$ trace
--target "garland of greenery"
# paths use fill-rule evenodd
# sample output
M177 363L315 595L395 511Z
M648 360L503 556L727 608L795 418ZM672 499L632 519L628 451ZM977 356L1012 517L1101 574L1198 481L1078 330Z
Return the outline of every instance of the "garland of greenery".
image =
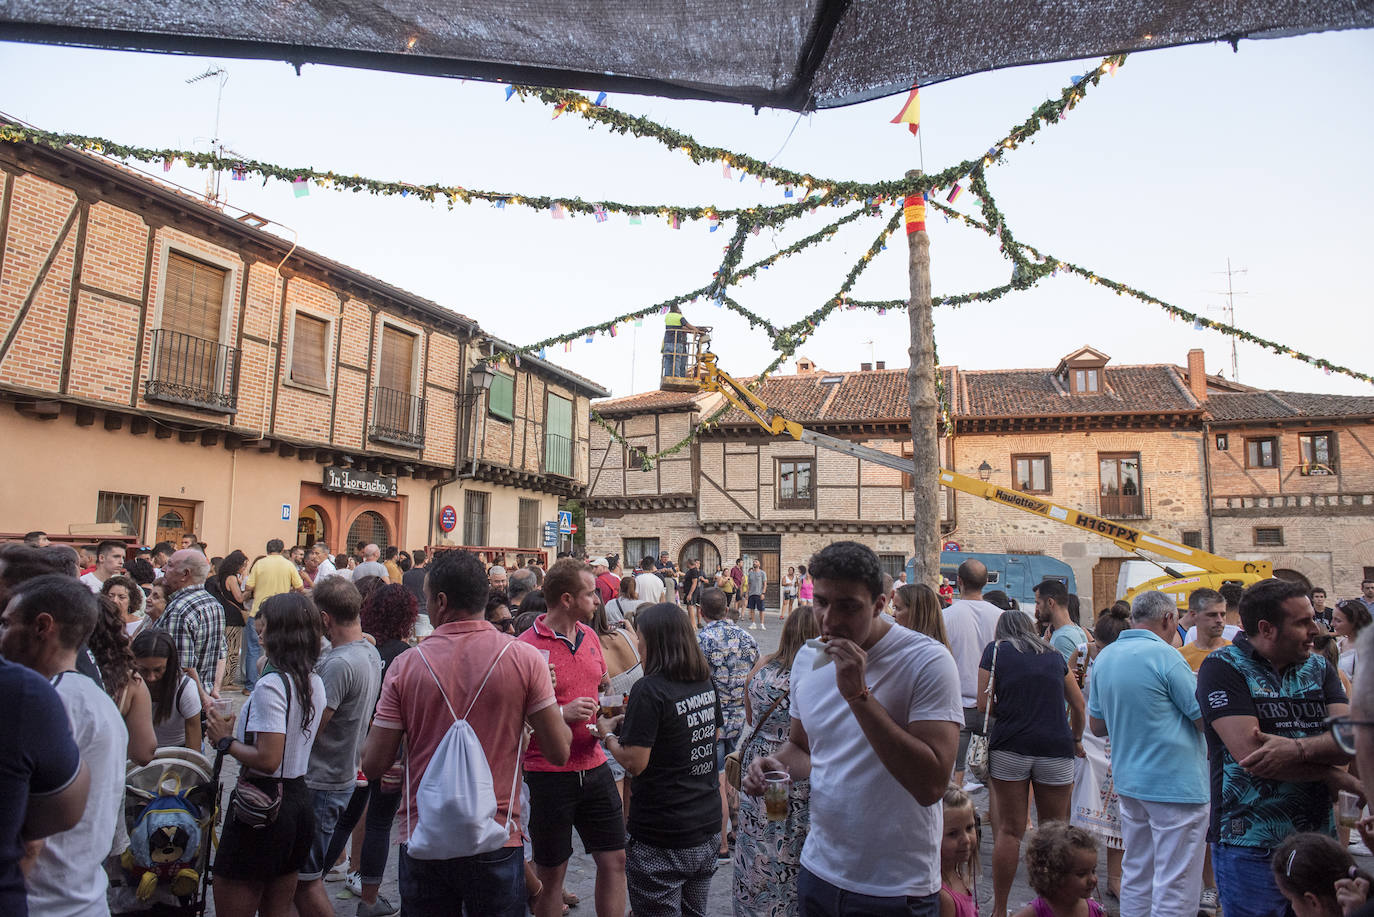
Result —
M1215 320L1167 302L1133 286L1114 280L1089 269L1041 251L1028 244L1015 242L1016 247L1044 263L1031 266L1038 273L1046 268L1052 274L1063 271L1082 277L1091 284L1103 286L1115 291L1120 296L1129 296L1145 303L1159 307L1172 316L1192 323L1197 327L1211 329L1321 369L1328 374L1336 373L1374 385L1373 375L1297 350L1279 342L1267 339L1232 324ZM995 226L964 214L936 201L930 204L941 212L995 237L999 232Z
M236 178L253 175L266 181L274 179L292 184L311 183L319 187L385 196L415 197L431 203L442 201L451 209L458 203L488 202L497 207L518 206L541 211L602 217L610 211L635 217L662 217L675 226L682 220L725 220L745 215L759 225L780 225L819 206L831 206L833 202L806 198L779 205L724 209L674 204L643 205L609 201L587 201L579 197L568 198L471 189L459 185L425 184L384 180L320 170L308 166L290 167L255 160L224 157L217 153L132 146L97 137L52 132L16 124L0 123L0 141L25 142L57 149L71 147L119 159L167 165L179 159L196 168L232 172Z
M485 362L501 362L520 355L536 353L550 346L567 343L598 334L607 334L621 324L657 313L664 313L672 306L697 301L710 293L713 285L709 284L657 303L621 314L611 319L548 338L517 348L505 350L484 358ZM741 280L751 278L783 259L832 238L840 227L861 217L878 215L882 212L877 204L870 206L866 204L794 243L729 275L724 285L732 285ZM777 336L778 330L770 321L741 305L726 294L719 301L720 305L738 313L748 321L751 328L762 327L769 333L770 338Z
M871 245L851 268L837 294L807 315L785 328L771 333L777 356L763 371L744 384L755 392L780 367L829 315L844 304L847 294L874 257L883 250L889 237L902 222L903 211L898 208ZM632 444L608 421L593 409L591 413L593 421L607 431L613 441L624 445L640 463L642 471L652 470L654 462L683 450L704 433L715 427L732 406L727 402L675 444L651 454Z
M982 156L959 163L941 172L910 179L871 183L827 179L779 167L752 157L701 143L691 136L647 119L594 103L586 95L570 90L519 85L506 86L507 97L533 98L555 108L556 114L571 113L623 135L627 134L656 141L669 149L681 151L698 164L717 163L787 187L802 188L807 195L820 188L827 204L868 199L878 196L891 198L945 187L970 174L980 165L990 165L1000 160L1004 153L1028 141L1046 125L1058 122L1083 99L1088 88L1097 86L1103 76L1113 72L1125 62L1125 54L1110 56L1062 89L1059 98L1045 101L1021 123L1014 126Z
M289 167L255 160L225 157L216 152L140 147L86 135L52 132L18 124L0 123L0 141L32 143L58 149L68 146L115 158L168 166L178 159L193 167L232 172L236 179L250 175L295 184L312 183L318 187L387 196L415 197L428 202L445 202L451 210L457 203L488 202L499 208L518 206L560 215L579 214L603 218L608 211L635 217L662 217L675 227L683 220L720 220L746 216L759 225L779 225L819 206L839 206L852 201L879 201L948 186L982 166L999 161L1004 153L1031 139L1044 125L1057 122L1082 99L1087 90L1124 61L1124 55L1111 57L1064 88L1058 99L1047 100L982 156L964 161L935 174L873 183L821 180L809 174L778 168L749 156L702 145L689 136L648 120L592 104L584 95L566 90L513 87L513 93L534 97L623 133L652 138L685 152L696 162L716 161L803 191L798 200L779 205L727 209L673 204L639 204L472 189L459 185L389 181L316 169L310 166Z

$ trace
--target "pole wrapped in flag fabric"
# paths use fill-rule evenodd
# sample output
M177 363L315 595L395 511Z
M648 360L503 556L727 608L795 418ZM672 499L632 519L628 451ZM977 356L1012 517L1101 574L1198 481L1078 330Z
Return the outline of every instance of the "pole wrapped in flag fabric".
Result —
M906 233L910 235L916 232L926 230L926 205L924 195L920 193L906 196L904 204L904 219L906 227Z
M914 136L919 131L920 112L919 87L914 86L902 108L890 123L906 123Z

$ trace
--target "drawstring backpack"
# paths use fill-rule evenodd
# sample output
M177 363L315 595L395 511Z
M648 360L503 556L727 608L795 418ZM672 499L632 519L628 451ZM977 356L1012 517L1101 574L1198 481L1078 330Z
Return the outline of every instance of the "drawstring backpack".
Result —
M417 820L407 846L407 855L417 860L444 860L495 851L505 844L515 825L516 792L520 771L520 744L516 744L516 758L509 800L510 809L505 827L496 821L498 807L490 767L480 741L467 720L492 673L514 641L509 641L493 662L463 717L459 718L420 646L415 647L454 718L454 723L438 744L420 780L416 796ZM406 770L407 791L410 779L408 760Z

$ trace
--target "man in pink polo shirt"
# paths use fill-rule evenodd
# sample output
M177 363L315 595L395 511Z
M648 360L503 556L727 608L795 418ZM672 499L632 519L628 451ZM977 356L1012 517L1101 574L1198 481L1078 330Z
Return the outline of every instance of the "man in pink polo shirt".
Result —
M561 764L568 760L571 736L556 703L548 667L537 651L496 630L484 617L489 588L484 567L474 554L458 550L439 552L429 565L425 585L428 613L436 628L423 644L424 660L415 649L402 653L389 666L363 753L362 769L369 780L379 780L397 759L402 738L406 740L410 782L397 823L401 847L399 884L403 908L412 917L465 914L469 917L524 917L525 891L521 832L513 825L507 844L498 852L444 860L419 860L408 857L406 845L418 816L416 793L430 759L455 720L425 663L427 659L455 711L466 711L480 688L482 696L466 719L481 742L491 773L498 806L498 822L507 823L513 812L519 819L518 799L508 798L519 759L523 723L527 720L548 761ZM513 643L492 669L492 665L507 644Z
M623 917L626 908L625 831L621 798L598 739L586 727L598 710L600 692L610 683L598 635L589 626L595 605L596 582L590 566L571 557L557 561L545 577L544 590L548 611L517 639L547 654L556 675L557 700L572 732L571 751L565 762L546 752L540 736L531 742L524 759L525 779L530 791L529 831L535 871L544 888L535 901L535 917L560 917L563 907L563 885L568 861L572 853L572 830L575 826L586 851L592 855L597 868L595 895L597 917Z

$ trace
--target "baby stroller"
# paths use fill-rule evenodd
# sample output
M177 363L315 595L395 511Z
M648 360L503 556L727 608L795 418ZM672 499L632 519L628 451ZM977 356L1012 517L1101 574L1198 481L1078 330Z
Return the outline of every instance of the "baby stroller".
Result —
M111 914L145 915L149 917L202 917L206 909L208 877L218 813L221 756L217 756L213 766L201 752L183 747L160 747L148 765L131 768L127 775L123 816L130 843L112 872L110 898Z

